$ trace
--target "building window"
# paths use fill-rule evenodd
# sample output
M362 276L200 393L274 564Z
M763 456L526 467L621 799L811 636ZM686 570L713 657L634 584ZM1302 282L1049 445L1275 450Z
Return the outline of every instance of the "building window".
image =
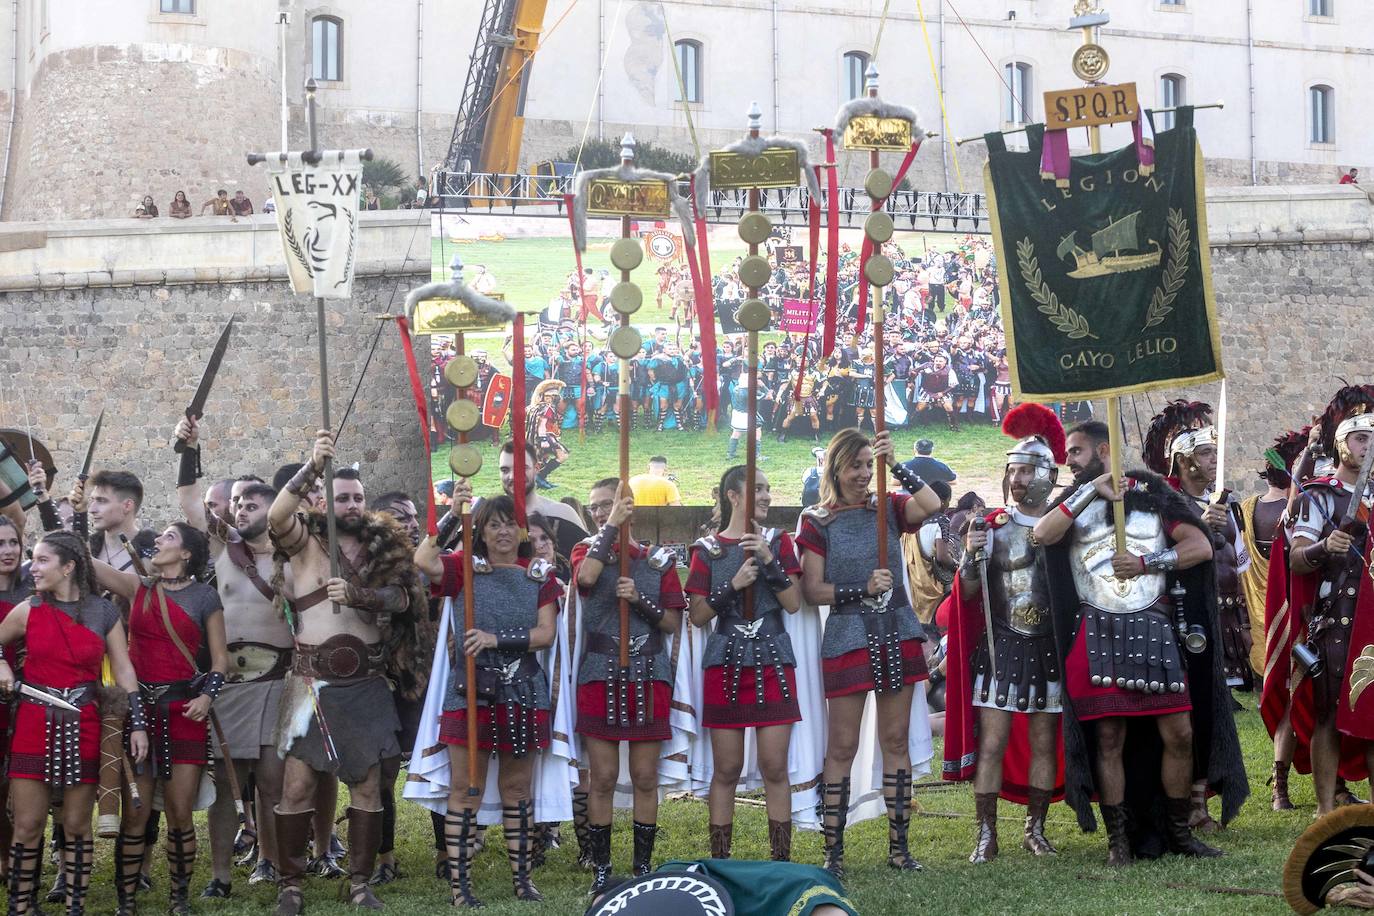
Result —
M1160 6L1169 7L1183 7L1185 4L1185 0L1159 0Z
M195 0L160 0L160 12L166 14L182 14L193 15L195 12Z
M843 58L843 66L845 77L846 99L854 99L865 95L865 75L870 60L869 55L863 52L853 51L845 54Z
M1003 118L1004 123L1017 124L1027 124L1031 122L1029 101L1032 88L1032 65L1021 62L1013 62L1005 65L1004 74L1006 85L1004 89Z
M1165 74L1160 78L1159 89L1159 108L1164 109L1176 108L1186 104L1186 81L1183 76L1176 74ZM1172 129L1175 125L1175 113L1171 111L1165 111L1160 113L1157 119L1158 126L1162 130Z
M1309 88L1310 136L1310 142L1314 144L1335 144L1334 103L1334 91L1330 86L1319 85Z
M675 42L675 50L681 82L675 94L676 101L683 101L682 95L685 88L686 101L692 103L700 103L703 97L702 82L702 62L703 52L701 43L694 40L683 40Z
M1332 17L1334 0L1308 0L1308 15L1315 17Z
M312 77L318 81L338 81L342 80L341 55L341 21L332 17L318 17L312 20Z

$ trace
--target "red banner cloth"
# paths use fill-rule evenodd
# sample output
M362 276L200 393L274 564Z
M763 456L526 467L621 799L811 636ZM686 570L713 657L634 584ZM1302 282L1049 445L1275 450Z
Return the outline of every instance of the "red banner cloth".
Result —
M401 343L413 397L417 409L425 452L426 486L426 532L432 536L437 535L437 518L433 486L428 406L413 349L408 320L403 316L398 316L396 322L401 338Z
M581 252L577 243L574 210L575 199L573 194L564 194L563 199L572 234L578 291L578 321L580 332L580 346L582 353L582 366L580 384L580 390L577 407L579 434L585 437L585 401L588 384L587 373L586 323L589 308L585 286L584 272Z
M698 210L695 191L695 177L689 179L689 192L693 214L695 236L698 252L693 252L691 245L685 245L689 268L692 274L702 359L703 381L703 404L712 421L719 404L719 387L717 375L717 349L715 331L716 318L706 219L703 213Z
M837 169L833 131L828 129L824 131L827 168L826 197L827 258L824 315L821 355L828 358L833 351L836 343L839 252L839 199Z
M513 320L512 377L512 404L510 414L512 430L514 486L513 498L515 505L517 525L523 530L527 530L526 509L526 427L526 417L527 397L525 380L524 351L524 315L517 312Z

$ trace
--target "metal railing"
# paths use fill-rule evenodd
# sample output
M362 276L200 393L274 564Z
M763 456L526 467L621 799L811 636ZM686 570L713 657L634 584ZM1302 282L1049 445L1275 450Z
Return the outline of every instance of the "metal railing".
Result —
M572 192L576 176L551 176L442 171L437 174L435 191L448 211L534 216L564 216L563 196ZM898 230L952 231L975 232L988 230L985 194L977 193L895 190L883 205ZM807 226L810 195L805 187L786 189L767 189L760 192L759 208L780 225ZM747 209L747 194L743 191L710 192L705 213L708 222L735 223ZM843 226L859 227L870 212L869 198L861 188L839 188L839 209ZM689 192L685 181L678 188L684 196Z

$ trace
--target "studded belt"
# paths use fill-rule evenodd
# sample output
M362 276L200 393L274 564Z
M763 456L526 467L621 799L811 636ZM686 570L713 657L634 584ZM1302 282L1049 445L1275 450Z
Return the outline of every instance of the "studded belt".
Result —
M342 635L333 637L318 645L299 644L292 663L292 671L298 675L325 680L337 684L363 680L384 673L384 649L381 644L369 645L354 636Z

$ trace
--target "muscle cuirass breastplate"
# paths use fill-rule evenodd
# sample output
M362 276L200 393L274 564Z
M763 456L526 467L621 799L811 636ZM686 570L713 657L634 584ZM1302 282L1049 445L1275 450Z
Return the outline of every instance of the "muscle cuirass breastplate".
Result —
M1037 586L1038 550L1031 542L1031 528L1012 520L1002 527L989 530L992 537L988 574L991 613L994 619L1005 624L1014 632L1030 637L1050 632L1051 624L1046 597Z
M1074 539L1070 551L1072 572L1080 601L1113 613L1130 613L1151 607L1165 594L1167 586L1165 573L1154 571L1129 579L1119 579L1113 575L1111 558L1116 551L1114 523L1108 512L1109 503L1099 497L1075 521ZM1141 556L1167 549L1168 545L1161 516L1153 512L1133 511L1128 513L1126 526L1127 548L1131 553Z

